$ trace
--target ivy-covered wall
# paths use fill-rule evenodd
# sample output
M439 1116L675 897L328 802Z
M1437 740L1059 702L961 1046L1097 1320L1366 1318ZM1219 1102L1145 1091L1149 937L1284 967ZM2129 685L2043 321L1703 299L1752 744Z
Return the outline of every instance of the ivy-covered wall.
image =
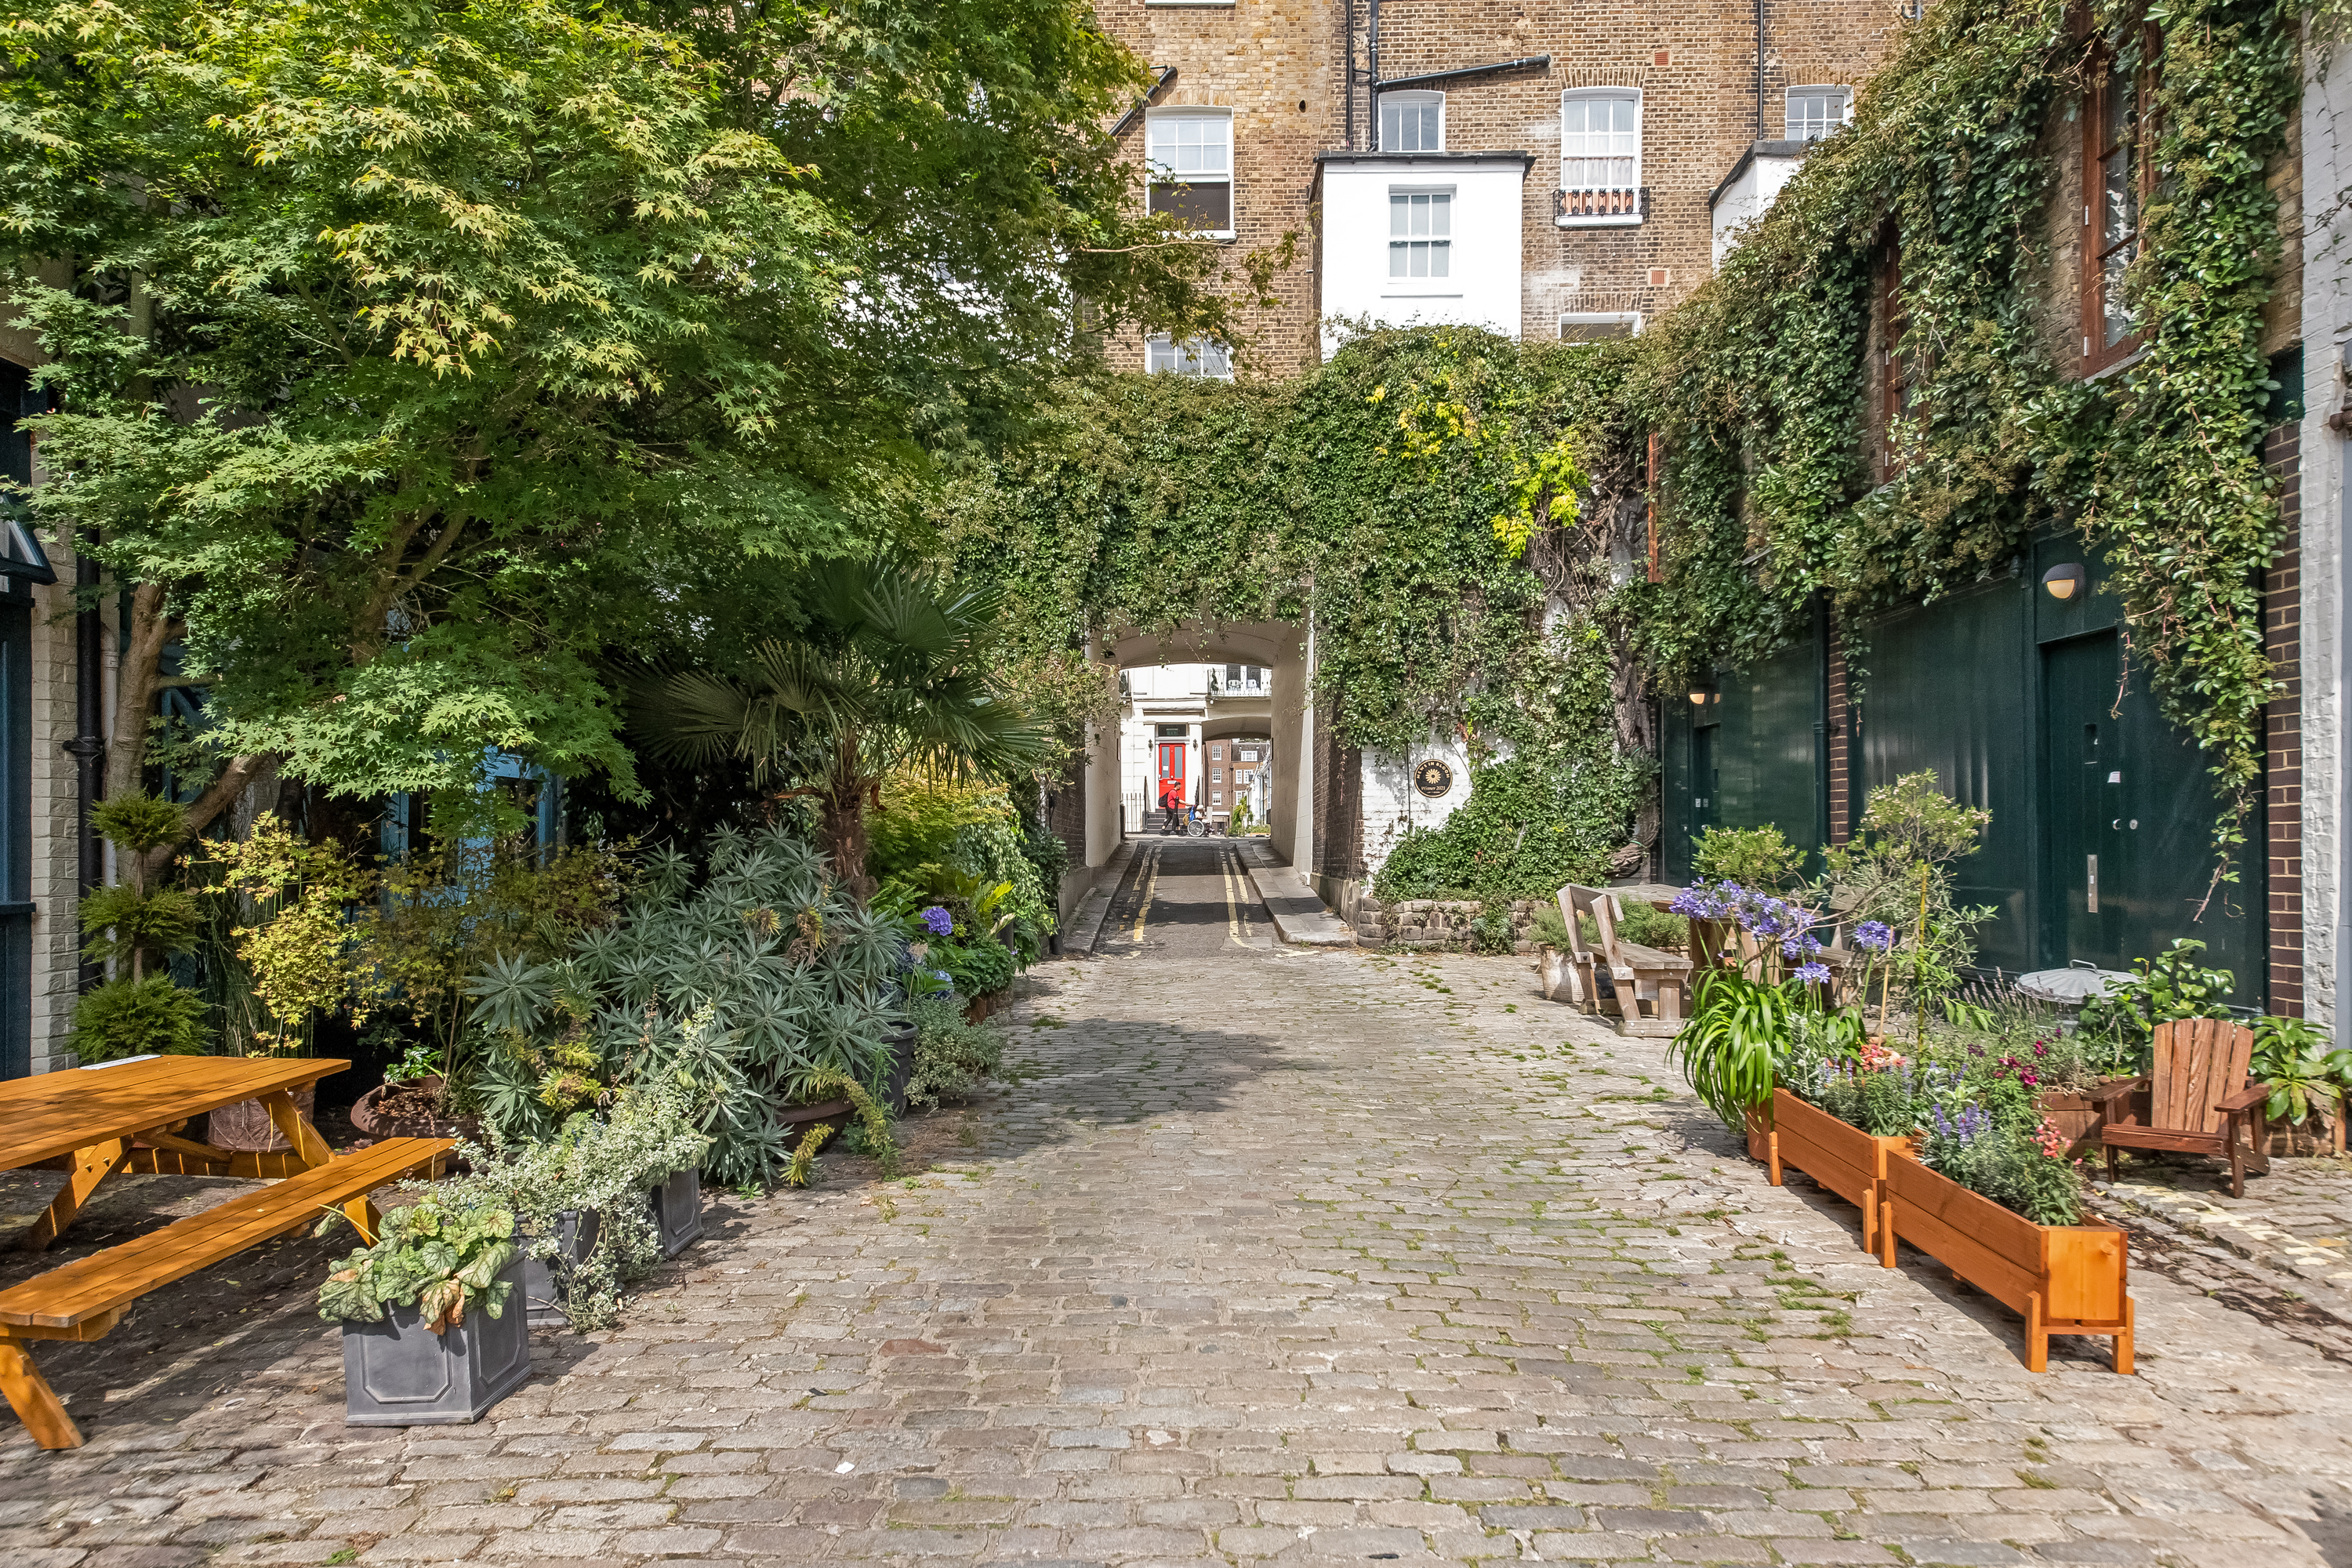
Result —
M1071 383L1016 458L965 485L945 522L950 549L1013 583L1036 637L1057 647L1110 626L1276 618L1315 627L1315 702L1333 744L1407 755L1432 735L1456 737L1492 782L1426 843L1395 844L1387 861L1424 879L1515 875L1528 841L1521 773L1587 792L1543 812L1609 823L1577 862L1591 874L1611 836L1649 842L1659 691L1673 704L1694 677L1790 658L1822 616L1840 639L1838 679L1869 734L1877 628L1995 581L2048 534L2097 556L2116 611L2118 680L2151 698L2207 781L2201 865L2233 891L2263 772L2263 708L2277 686L2264 647L2259 582L2282 537L2275 481L2256 450L2274 387L2263 349L2282 258L2280 202L2268 175L2285 154L2297 88L2301 9L2293 0L1938 0L1861 96L1853 125L1820 146L1717 276L1631 343L1521 346L1456 328L1373 334L1298 379L1229 385L1110 376ZM2127 363L2089 376L2077 350L2083 94L2113 60L2147 87L2143 135L2154 180L2124 292L2143 342ZM1801 841L1824 832L1824 783L1768 808ZM1898 412L1879 419L1890 364L1908 385ZM1648 473L1643 440L1656 433L1664 471ZM1867 746L1839 766L1867 772Z

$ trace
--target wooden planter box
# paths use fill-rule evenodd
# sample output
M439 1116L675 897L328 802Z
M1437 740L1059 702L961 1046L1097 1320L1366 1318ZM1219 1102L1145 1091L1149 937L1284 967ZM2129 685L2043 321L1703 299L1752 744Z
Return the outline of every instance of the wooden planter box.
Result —
M1774 1089L1770 1127L1750 1130L1750 1152L1767 1164L1771 1185L1781 1186L1783 1166L1793 1167L1862 1210L1862 1247L1874 1251L1879 1229L1879 1196L1891 1156L1908 1153L1908 1138L1870 1135L1780 1089Z
M2041 1226L1927 1168L1906 1152L1887 1160L1880 1207L1881 1261L1893 1268L1898 1238L1939 1259L1962 1279L2025 1317L2025 1365L2035 1373L2046 1370L2047 1341L2052 1334L2107 1335L2114 1340L2114 1369L2122 1375L2133 1371L2133 1309L2127 1291L2127 1246L2122 1230L2097 1221L2072 1226Z
M2101 1101L2096 1096L2053 1090L2041 1093L2036 1098L2037 1108L2069 1139L2069 1155L2075 1155L2097 1142L2096 1134L2105 1122ZM2145 1093L2138 1097L2145 1106Z

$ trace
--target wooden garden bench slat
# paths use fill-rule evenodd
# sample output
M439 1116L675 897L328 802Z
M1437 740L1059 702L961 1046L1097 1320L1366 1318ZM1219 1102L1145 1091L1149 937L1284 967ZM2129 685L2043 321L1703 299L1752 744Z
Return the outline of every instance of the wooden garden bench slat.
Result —
M436 1164L456 1141L403 1137L324 1163L145 1236L47 1272L0 1293L0 1390L40 1447L54 1449L80 1447L83 1437L32 1359L30 1347L43 1339L97 1340L111 1330L131 1301L260 1243L312 1223L322 1208L340 1207L373 1236L381 1224L368 1195L375 1187Z
M431 1164L454 1146L454 1140L404 1138L386 1141L248 1193L153 1232L37 1276L0 1294L0 1333L9 1328L68 1329L280 1234L316 1222L324 1207L344 1207L378 1187Z

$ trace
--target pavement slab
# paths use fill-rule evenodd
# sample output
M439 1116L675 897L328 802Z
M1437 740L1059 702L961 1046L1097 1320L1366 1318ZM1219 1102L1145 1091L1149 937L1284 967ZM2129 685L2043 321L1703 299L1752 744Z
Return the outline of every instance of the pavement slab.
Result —
M1008 1066L986 1098L909 1123L925 1168L890 1184L842 1159L812 1192L712 1196L706 1237L646 1285L616 1331L538 1340L532 1380L476 1426L387 1431L345 1427L337 1332L315 1318L299 1252L222 1268L268 1287L240 1316L176 1324L173 1302L153 1299L111 1340L46 1349L42 1360L91 1439L82 1450L47 1454L0 1425L0 1563L852 1563L1058 1564L1577 1562L1591 1563L2352 1565L2352 1386L2323 1344L2194 1280L2194 1250L2135 1247L2139 1374L2114 1376L2100 1342L2054 1342L2048 1373L2023 1371L2017 1320L1914 1253L1888 1271L1860 1249L1855 1212L1798 1178L1775 1190L1665 1066L1662 1042L1622 1039L1539 997L1527 960L1303 949L1265 941L1224 864L1192 866L1173 845L1160 869L1170 897L1199 879L1199 920L1132 928L1100 958L1041 966L1003 1014Z

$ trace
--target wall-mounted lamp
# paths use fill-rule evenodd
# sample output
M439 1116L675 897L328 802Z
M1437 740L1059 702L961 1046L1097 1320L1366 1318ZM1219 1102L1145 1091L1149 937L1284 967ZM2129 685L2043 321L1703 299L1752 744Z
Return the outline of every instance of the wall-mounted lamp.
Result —
M1688 691L1689 699L1696 708L1702 710L1710 705L1721 703L1722 696L1719 683L1715 674L1711 671L1694 680Z
M2068 563L2051 568L2042 578L2042 585L2052 597L2061 602L2071 602L2084 594L2087 581L2084 570L2079 563Z

